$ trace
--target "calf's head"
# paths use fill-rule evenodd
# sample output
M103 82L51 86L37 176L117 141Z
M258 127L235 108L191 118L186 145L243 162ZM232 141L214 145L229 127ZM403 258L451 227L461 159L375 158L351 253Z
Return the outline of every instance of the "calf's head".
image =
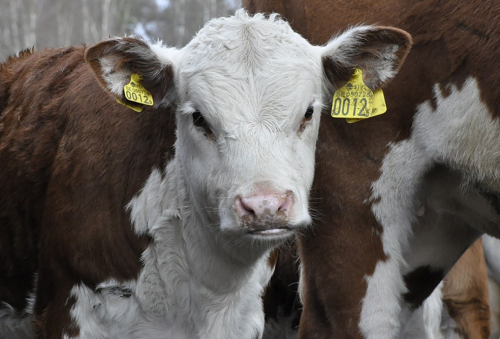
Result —
M167 48L157 44L149 44L134 38L117 38L98 43L86 50L86 59L101 84L109 93L126 103L123 88L130 80L131 74L139 74L143 85L152 94L154 101L153 109L161 109L170 105L176 107L177 137L175 156L194 210L199 212L199 218L222 237L229 236L270 244L279 242L294 230L312 223L308 208L309 191L313 180L315 147L322 108L331 104L332 91L350 78L354 68L362 68L366 84L375 91L396 74L411 45L409 35L399 29L369 26L354 28L333 39L326 46L312 46L275 14L267 18L260 14L251 17L241 9L234 17L211 20L183 49ZM137 114L149 114L147 110Z

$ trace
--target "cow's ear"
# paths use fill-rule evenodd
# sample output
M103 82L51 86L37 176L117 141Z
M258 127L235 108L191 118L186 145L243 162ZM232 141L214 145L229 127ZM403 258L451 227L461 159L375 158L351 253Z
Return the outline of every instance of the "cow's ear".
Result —
M172 48L165 48L159 44L151 45L139 39L128 37L105 40L86 49L85 58L100 84L113 96L125 102L124 86L130 83L132 74L138 74L140 78L140 84L152 95L155 107L170 105L175 99L174 76L174 63L179 54L179 50Z
M345 84L351 77L355 68L362 69L364 83L373 91L384 86L397 73L409 52L412 44L411 36L406 32L397 28L373 26L360 26L351 29L331 40L326 46L322 47L322 61L329 91L337 89Z

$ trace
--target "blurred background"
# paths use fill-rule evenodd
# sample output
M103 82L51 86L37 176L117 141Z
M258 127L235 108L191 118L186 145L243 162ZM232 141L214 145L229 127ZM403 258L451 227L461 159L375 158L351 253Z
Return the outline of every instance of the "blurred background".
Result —
M135 34L155 42L158 37L167 45L180 47L186 44L196 32L211 18L230 15L241 6L241 0L0 0L0 62L4 61L8 56L26 48L34 47L39 50L49 47L60 47L85 43L90 44L109 37Z

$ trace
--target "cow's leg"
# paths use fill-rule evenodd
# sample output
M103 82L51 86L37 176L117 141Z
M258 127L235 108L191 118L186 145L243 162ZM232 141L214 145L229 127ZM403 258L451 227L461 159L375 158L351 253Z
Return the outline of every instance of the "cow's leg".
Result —
M358 324L361 307L361 303L366 291L366 276L372 274L378 259L382 261L385 259L375 220L368 224L364 222L364 218L371 218L367 213L343 213L341 210L344 205L339 202L334 205L336 209L330 209L331 213L343 220L330 223L317 222L314 228L303 234L300 239L301 274L300 281L300 292L303 305L303 311L299 328L299 337L307 339L348 338L362 338ZM350 204L353 209L360 205ZM326 241L317 241L318 238Z
M34 307L34 320L33 322L36 338L45 339L61 339L64 335L68 338L75 338L79 333L79 328L74 324L70 312L76 300L70 296L70 282L59 274L51 276L44 274L39 274L37 289L38 291Z

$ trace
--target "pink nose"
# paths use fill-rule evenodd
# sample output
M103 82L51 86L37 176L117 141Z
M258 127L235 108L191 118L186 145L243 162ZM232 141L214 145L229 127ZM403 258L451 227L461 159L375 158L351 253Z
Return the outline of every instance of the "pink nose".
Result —
M235 201L235 208L237 215L241 218L247 218L251 217L255 221L262 221L276 219L282 219L287 218L289 212L293 204L293 193L290 191L281 194L275 193L261 193L245 197L237 197Z

